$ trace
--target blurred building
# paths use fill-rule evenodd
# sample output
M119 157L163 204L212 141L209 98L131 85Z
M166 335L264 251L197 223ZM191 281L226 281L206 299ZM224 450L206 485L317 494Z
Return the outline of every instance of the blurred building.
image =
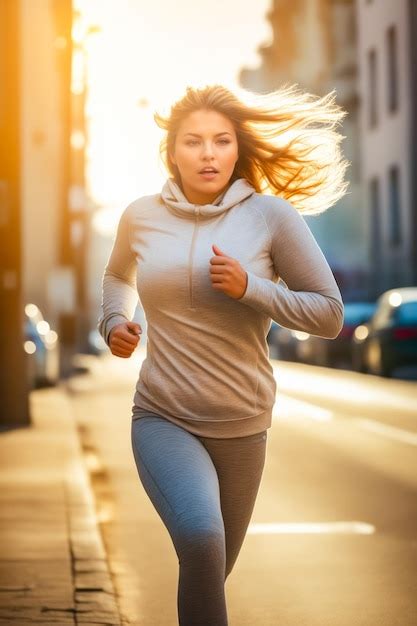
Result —
M373 281L377 293L393 287L417 284L417 196L416 192L417 176L416 151L417 140L416 123L417 101L417 55L416 51L417 25L417 0L358 0L357 5L359 79L359 91L361 102L360 129L361 159L361 172L364 189L364 198L369 224L369 244Z
M63 354L63 366L69 368L69 359L65 361L65 354L73 351L75 334L73 321L76 309L76 280L74 270L74 247L71 234L71 219L69 208L71 112L72 0L3 0L0 4L0 42L1 88L3 96L0 100L1 157L0 162L1 311L0 366L1 372L2 420L7 426L27 423L29 419L27 397L24 316L25 304L36 304L52 327L58 331Z
M239 80L244 87L261 93L277 89L285 83L295 83L305 90L321 96L336 88L336 100L348 113L340 129L345 138L341 144L344 155L351 164L347 172L349 183L348 194L329 210L320 215L305 217L332 269L345 299L368 297L369 280L368 229L367 217L362 199L360 181L359 128L359 111L357 93L356 26L354 0L274 0L269 16L273 35L272 43L260 47L259 51L262 61L260 67L255 69L243 69Z
M412 225L412 247L411 254L412 274L411 278L414 285L417 285L417 39L416 35L417 31L417 0L409 0L409 28L410 60L409 67L410 71L411 101L411 130L410 134L411 144L411 203Z
M61 350L61 365L63 374L70 370L70 359L75 339L75 329L72 316L76 306L76 281L73 268L73 258L68 201L70 178L71 103L70 98L72 51L71 33L72 23L72 0L37 1L21 0L19 4L20 20L20 76L22 95L20 112L22 249L23 253L22 278L24 301L36 304L53 328L58 331Z
M101 31L98 26L88 24L79 9L74 8L73 39L73 67L71 87L71 108L72 114L70 186L69 199L69 208L71 215L71 229L74 254L74 269L76 277L76 306L74 322L77 328L77 336L76 349L81 352L90 352L90 331L96 326L91 324L91 316L94 309L89 288L90 276L90 264L95 261L91 254L92 239L91 222L94 211L98 208L91 198L87 188L86 165L86 154L89 142L88 133L87 107L88 99L88 79L87 42L89 37Z
M84 39L86 35L80 26L76 32L78 39L72 38L74 26L80 23L71 0L40 0L35 3L23 0L20 4L21 36L21 63L20 68L22 92L21 117L21 135L22 249L23 253L22 282L25 302L32 302L38 305L47 319L58 332L61 356L61 375L72 373L72 357L76 351L88 350L88 333L89 329L86 266L87 248L89 244L89 210L85 190L85 165L86 133L84 120L86 87Z

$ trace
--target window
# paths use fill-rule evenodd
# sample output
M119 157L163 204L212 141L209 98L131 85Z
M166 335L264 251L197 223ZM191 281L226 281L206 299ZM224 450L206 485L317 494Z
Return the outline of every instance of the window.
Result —
M402 303L397 309L396 312L396 322L400 325L417 325L417 301L410 301Z
M370 243L371 261L374 267L379 270L379 264L381 255L380 252L381 238L380 234L381 230L380 190L379 179L376 177L371 179L369 184L370 202Z
M389 209L390 231L390 243L393 245L397 245L401 242L400 213L400 202L399 179L399 170L397 166L392 166L389 171L388 186L389 184Z
M367 322L371 318L374 313L376 309L376 303L354 302L347 302L344 306L344 319L346 324L356 326Z
M398 82L397 59L397 42L396 29L394 25L388 28L386 36L387 62L387 86L388 108L389 112L395 112L398 107Z
M369 88L369 124L370 128L376 127L378 121L377 118L377 63L376 50L372 49L368 51L368 72L369 82L368 80Z

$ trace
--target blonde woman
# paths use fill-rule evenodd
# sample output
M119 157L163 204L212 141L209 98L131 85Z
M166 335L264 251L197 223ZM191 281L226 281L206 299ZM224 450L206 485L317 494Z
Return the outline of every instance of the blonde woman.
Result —
M347 166L339 147L342 136L336 128L345 114L335 102L335 93L319 98L290 85L264 96L247 93L246 100L222 85L188 89L166 117L155 114L156 123L167 132L161 150L169 175L160 192L133 200L121 216L112 251L104 272L102 310L98 326L113 355L128 359L137 346L142 328L131 321L139 296L148 324L147 354L140 371L132 407L132 448L141 483L170 534L179 562L177 607L180 626L224 626L228 624L224 584L236 561L251 518L262 475L276 389L266 338L272 319L282 326L333 339L342 329L344 308L341 295L331 270L301 213L317 214L328 208L347 191L343 176Z

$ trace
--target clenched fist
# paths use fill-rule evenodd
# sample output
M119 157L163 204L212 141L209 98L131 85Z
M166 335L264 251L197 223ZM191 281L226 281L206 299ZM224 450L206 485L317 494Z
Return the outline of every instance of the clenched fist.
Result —
M140 325L133 322L128 321L117 325L110 330L109 341L109 346L112 354L122 358L129 358L137 346L139 342L142 329Z
M225 254L219 247L214 244L212 246L215 256L210 259L210 271L212 288L218 290L235 299L240 299L245 293L247 286L247 273L240 264L238 260Z

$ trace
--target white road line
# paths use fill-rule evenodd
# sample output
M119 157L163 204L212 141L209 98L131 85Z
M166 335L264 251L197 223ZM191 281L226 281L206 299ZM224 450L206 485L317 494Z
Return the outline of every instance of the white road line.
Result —
M310 523L306 522L292 523L256 523L250 524L247 533L250 534L374 534L376 530L372 524L358 521L339 521L337 522L318 522Z
M405 381L393 379L384 379L374 376L367 376L346 370L332 369L325 369L309 365L305 367L300 364L292 363L287 364L277 361L271 361L274 375L278 385L278 394L281 390L287 390L295 396L300 389L308 389L310 393L315 395L320 402L320 396L326 396L327 399L332 398L336 403L340 397L347 397L352 405L359 407L364 403L376 406L380 405L407 412L409 417L417 418L417 413L415 409L417 398L417 387L414 381Z
M354 422L363 428L384 436L390 439L394 439L401 442L416 446L417 444L417 434L412 432L401 429L372 420L361 418L357 418Z
M315 421L324 422L330 421L334 415L333 411L324 408L303 400L289 396L282 392L278 395L273 416L277 419L285 419L290 421L296 417L300 417L313 420Z
M332 411L306 401L300 400L287 395L281 392L277 399L274 412L274 418L278 420L285 420L289 422L298 418L321 422L330 422L332 419L337 418L338 414ZM411 445L417 446L417 433L412 432L369 419L356 417L349 418L352 424L390 439Z

